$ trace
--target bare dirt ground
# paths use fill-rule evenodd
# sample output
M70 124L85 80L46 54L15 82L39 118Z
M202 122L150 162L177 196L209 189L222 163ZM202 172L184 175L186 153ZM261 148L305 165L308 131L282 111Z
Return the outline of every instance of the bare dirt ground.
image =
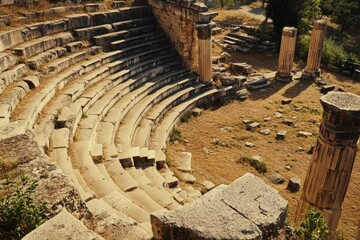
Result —
M170 166L178 152L187 151L192 153L192 164L193 174L197 180L196 186L205 180L213 181L216 185L230 183L247 172L253 173L278 190L281 195L289 201L288 224L293 224L294 214L302 189L297 193L290 193L286 188L288 179L297 175L303 183L311 156L305 152L316 140L322 116L322 108L318 99L322 96L319 88L315 83L304 81L295 81L287 84L273 82L272 87L258 91L253 91L248 99L244 102L233 101L221 106L203 111L201 116L197 118L191 118L185 123L181 124L178 128L181 132L182 140L175 144L169 144L167 151ZM360 218L360 207L358 203L360 192L360 151L358 151L349 187L343 206L343 210L339 226L343 239L355 239L358 222ZM271 53L233 53L231 62L246 62L253 65L255 70L259 72L267 72L276 70L278 55ZM360 83L356 83L349 78L324 71L322 76L327 83L341 86L347 91L360 95ZM267 165L267 173L259 174L252 167L242 163L237 163L240 157L260 155ZM260 128L253 132L245 130L244 118L262 123ZM286 180L284 184L274 184L266 177L273 172L280 173ZM280 130L287 130L287 135L284 141L275 140L276 133ZM297 136L298 131L312 132L313 136L306 138ZM282 105L281 100L285 98L293 98L292 104ZM282 123L285 118L293 121L295 126L288 126ZM267 128L271 130L271 134L266 136L258 131ZM220 14L219 19L229 18L224 9ZM212 51L216 57L222 50L217 46ZM246 147L244 142L251 142L256 145L252 148ZM278 118L273 114L278 111L282 111L282 117ZM212 144L213 139L219 139L220 144ZM299 111L295 111L295 107L304 107ZM269 122L263 120L267 117L272 117ZM285 166L290 166L290 170L286 170ZM297 67L304 67L300 62ZM222 37L222 34L215 38ZM203 149L208 148L208 152Z

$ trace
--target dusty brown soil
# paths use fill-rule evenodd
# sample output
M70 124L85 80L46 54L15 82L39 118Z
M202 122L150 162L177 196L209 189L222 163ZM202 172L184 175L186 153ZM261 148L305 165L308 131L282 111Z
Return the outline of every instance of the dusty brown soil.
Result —
M201 116L197 118L192 118L187 122L182 124L177 128L181 131L182 139L176 144L172 144L167 147L170 166L178 152L187 151L192 152L192 164L193 174L197 180L196 186L204 180L212 181L217 185L230 183L247 172L253 173L278 190L281 195L289 201L288 223L293 224L294 214L301 191L297 193L291 193L286 190L287 184L287 180L294 176L298 176L303 183L311 156L306 152L316 140L322 116L322 108L318 99L322 96L319 88L315 83L303 81L295 81L290 84L274 83L272 87L265 90L256 91L252 92L248 100L244 102L233 101L223 106L212 109L204 110ZM339 228L345 239L355 239L356 235L358 222L360 218L360 207L357 203L360 193L360 151L358 151L350 183L343 207ZM246 62L253 65L255 70L259 72L267 72L276 70L278 55L271 53L233 53L231 61ZM356 83L349 78L324 71L322 77L330 84L341 86L347 91L360 95L360 83ZM266 163L268 171L264 174L259 174L252 167L242 163L237 163L240 157L260 155ZM279 172L286 180L283 184L274 184L266 177L273 172ZM244 119L261 122L261 127L253 132L245 130ZM275 141L275 135L280 130L287 130L287 135L284 141ZM313 136L306 138L297 136L297 132L302 131L312 132ZM281 105L282 98L293 98L292 104L287 105ZM283 119L290 119L294 121L295 126L288 126L282 123ZM268 127L271 131L270 135L262 135L259 131ZM280 109L283 113L282 119L275 117L274 113ZM213 50L213 55L218 55L222 50L218 45ZM251 142L256 145L252 148L246 147L244 142ZM219 139L221 144L212 144L213 138ZM295 111L295 106L302 106L303 110ZM262 119L270 116L272 121L266 122ZM299 68L303 67L303 63L297 63ZM305 151L299 151L299 147L304 147ZM204 147L208 149L208 154L203 151ZM285 169L286 164L290 166L290 170ZM222 37L224 32L216 37Z

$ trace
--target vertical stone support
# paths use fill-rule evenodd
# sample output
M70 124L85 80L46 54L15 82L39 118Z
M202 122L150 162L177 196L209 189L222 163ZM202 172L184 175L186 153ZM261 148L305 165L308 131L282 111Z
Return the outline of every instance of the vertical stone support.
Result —
M341 208L348 186L357 150L357 146L360 133L360 96L350 93L332 92L320 98L320 101L324 109L323 118L320 128L320 132L308 170L304 183L303 191L298 204L295 221L299 221L307 210L312 209L323 211L327 224L332 232L336 231L342 208Z
M322 20L317 20L314 24L311 36L308 55L307 64L306 68L304 70L302 77L304 79L315 79L315 78L320 76L321 71L320 70L321 58L323 46L324 45L326 26L326 22Z
M211 34L212 24L197 24L196 27L198 35L198 65L199 63L198 69L200 78L202 82L209 83L212 81L212 45Z
M281 42L279 58L278 63L278 70L276 75L276 79L282 81L288 82L292 80L292 69L294 58L296 42L297 34L297 29L293 27L284 27L283 29Z

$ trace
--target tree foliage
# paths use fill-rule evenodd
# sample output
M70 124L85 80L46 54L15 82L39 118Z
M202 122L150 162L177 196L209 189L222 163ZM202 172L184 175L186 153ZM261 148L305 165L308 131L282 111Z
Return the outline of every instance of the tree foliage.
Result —
M281 38L282 30L285 26L289 26L298 28L299 35L308 33L308 32L313 21L316 19L320 12L320 0L269 0L266 10L267 17L273 20L274 30L279 39Z
M342 29L343 30L347 31L348 30L358 30L360 27L360 1L358 0L337 0L333 5L334 9L332 15L332 21L341 25Z
M34 202L32 197L37 186L38 186L36 182L31 180L27 177L22 177L20 182L15 182L7 178L1 183L0 188L2 195L0 199L0 239L11 239L13 240L20 239L45 221L45 211L48 209L44 203L37 204Z

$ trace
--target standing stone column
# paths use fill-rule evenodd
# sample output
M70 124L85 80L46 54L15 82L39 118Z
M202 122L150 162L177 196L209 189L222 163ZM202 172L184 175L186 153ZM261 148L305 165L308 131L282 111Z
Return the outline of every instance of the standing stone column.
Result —
M198 69L201 81L206 83L210 83L212 80L212 49L211 30L214 26L211 24L197 24L196 27L198 34L198 61L199 65Z
M307 64L306 68L304 70L302 77L304 79L315 79L315 78L320 76L321 71L320 70L321 58L324 41L325 40L326 22L322 20L318 20L314 22L314 24L311 36L308 55Z
M328 226L332 232L336 231L342 208L341 208L348 186L357 150L357 146L360 133L360 96L350 93L333 92L321 97L320 101L324 109L323 118L320 128L319 135L304 183L303 191L297 207L296 217L295 221L299 221L307 210L311 209L315 209L323 211Z
M283 29L281 42L279 58L278 63L278 70L276 75L276 79L282 81L288 82L292 80L292 69L294 58L296 42L297 33L297 29L293 27L284 27Z

